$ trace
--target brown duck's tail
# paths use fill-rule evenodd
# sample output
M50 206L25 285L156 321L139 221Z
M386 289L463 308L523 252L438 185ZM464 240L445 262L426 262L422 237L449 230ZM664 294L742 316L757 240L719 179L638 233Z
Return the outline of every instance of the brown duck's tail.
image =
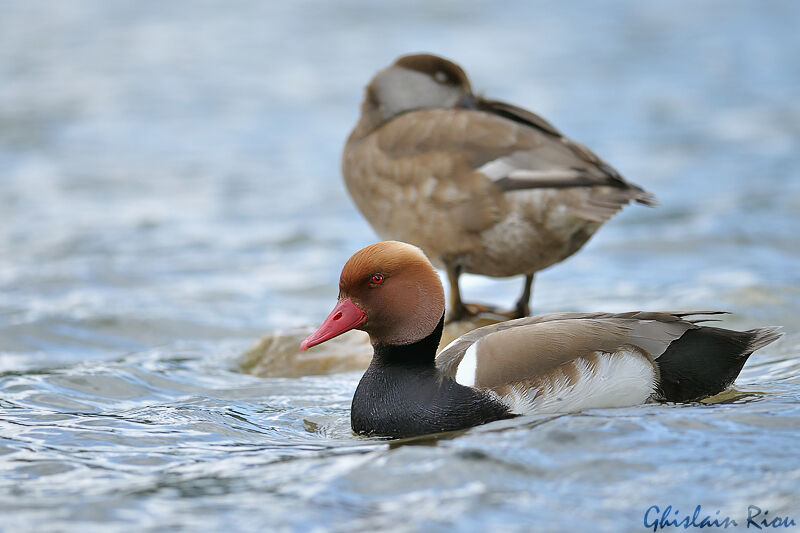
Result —
M658 206L659 202L655 195L645 190L641 190L641 191L635 198L634 196L634 201L640 204L652 207Z
M768 345L782 336L777 327L766 327L743 331L735 331L714 327L703 326L687 331L679 338L671 343L665 352L655 360L660 370L659 395L662 400L680 402L696 400L719 393L727 388L736 378L750 355L755 351Z

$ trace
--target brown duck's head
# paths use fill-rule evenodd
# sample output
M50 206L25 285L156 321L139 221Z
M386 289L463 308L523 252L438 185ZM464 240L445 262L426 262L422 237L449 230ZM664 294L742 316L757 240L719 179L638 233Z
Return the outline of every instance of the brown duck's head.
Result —
M300 346L301 352L352 329L359 329L369 333L372 344L408 344L421 340L433 332L444 313L444 291L439 278L430 262L420 249L409 244L395 241L386 241L369 246L359 251L348 260L341 273L338 303L317 331L304 340Z
M376 74L367 87L365 99L362 110L364 114L373 116L374 121L382 123L404 112L421 109L436 108L471 107L474 99L468 77L462 68L447 59L431 54L414 54L400 57L392 65Z

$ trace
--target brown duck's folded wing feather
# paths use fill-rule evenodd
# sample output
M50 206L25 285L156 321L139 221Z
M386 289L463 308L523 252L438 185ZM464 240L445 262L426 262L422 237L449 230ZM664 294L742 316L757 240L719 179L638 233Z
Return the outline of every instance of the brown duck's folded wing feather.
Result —
M506 190L517 190L531 188L595 187L601 185L605 185L623 190L625 194L618 192L615 196L597 199L601 202L627 203L630 199L646 205L657 205L655 196L623 178L615 169L584 145L568 138L542 117L528 110L497 100L478 98L476 102L476 108L521 124L539 132L550 139L551 146L558 147L563 157L563 169L532 170L523 165L518 169L512 170L505 175L494 178L500 187Z
M513 121L528 125L533 128L538 129L547 134L557 137L562 137L563 135L555 126L539 115L523 108L501 101L480 97L476 99L475 107L477 109L501 116Z
M422 109L402 114L380 126L374 133L379 149L388 157L394 159L418 156L433 153L440 153L452 156L459 155L464 159L464 163L475 169L492 160L521 150L531 149L545 141L545 137L537 138L522 135L523 127L511 121L501 119L490 114L460 109Z
M655 360L665 352L671 343L682 336L687 330L699 328L688 317L695 314L704 315L717 312L685 313L654 313L635 312L619 314L595 313L560 313L510 321L480 328L462 336L441 352L437 358L437 365L444 374L455 378L468 349L473 348L474 356L474 380L470 380L476 387L494 387L535 377L576 358L596 352L613 352L627 345L637 346Z
M405 113L380 126L374 133L377 147L383 155L395 162L406 159L423 158L426 163L433 157L447 158L455 174L466 171L478 171L493 181L500 189L582 187L608 186L645 193L641 188L624 180L616 171L587 148L563 136L543 119L532 113L510 105L493 102L527 116L528 120L516 120L509 118L511 113L497 113L487 110L453 109L425 109Z
M605 179L605 184L620 186L632 186L612 167L584 145L568 138L542 117L530 111L501 101L478 98L476 105L477 109L488 112L527 126L551 138L554 144L563 146L579 162L597 171L592 173L596 186L598 180Z
M426 214L435 213L448 223L477 234L499 222L505 215L507 208L503 191L477 169L488 162L520 150L530 149L535 140L520 138L520 125L483 113L444 109L429 109L405 113L384 124L367 136L350 140L344 151L343 172L348 188L358 203L358 197L364 197L362 202L375 205L359 206L384 213L397 209L396 198L405 198L407 203L419 203Z

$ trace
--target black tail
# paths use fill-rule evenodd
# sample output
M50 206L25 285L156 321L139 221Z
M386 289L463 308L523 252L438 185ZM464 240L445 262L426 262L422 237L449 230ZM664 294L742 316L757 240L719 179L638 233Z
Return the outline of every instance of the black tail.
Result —
M671 343L665 352L656 359L661 375L659 386L659 392L663 400L679 402L695 400L716 394L726 389L736 378L750 355L755 351L769 344L782 336L776 327L760 328L741 332L706 326L686 331L680 338Z

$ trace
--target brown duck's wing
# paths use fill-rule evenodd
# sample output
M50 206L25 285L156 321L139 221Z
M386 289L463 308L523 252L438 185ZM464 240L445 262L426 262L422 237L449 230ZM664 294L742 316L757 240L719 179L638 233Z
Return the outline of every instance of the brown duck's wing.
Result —
M510 121L501 119L490 114L461 109L422 109L402 114L387 122L374 131L377 147L388 157L395 159L411 157L437 153L461 159L472 169L477 169L485 163L513 152L534 148L544 140L523 136L523 126Z
M537 188L595 187L605 185L623 190L628 194L618 195L612 200L607 196L600 201L626 203L631 200L647 205L657 205L655 196L623 178L616 170L585 146L565 136L549 122L535 113L502 101L478 98L475 105L477 109L516 122L549 138L553 146L560 148L552 151L560 152L562 168L534 169L524 164L508 171L502 176L492 176L503 190L515 190Z
M420 204L426 213L440 213L446 223L455 222L467 231L478 233L492 226L502 219L507 209L503 191L477 169L488 162L534 146L537 140L520 136L521 125L483 113L449 109L429 109L405 113L394 118L363 138L349 141L343 155L343 173L349 190L357 202L360 196L385 204L372 207L386 213L396 209L398 197L413 205Z
M493 102L527 114L528 120L512 120L505 114L469 109L425 109L405 113L384 124L374 131L375 147L386 157L396 162L409 159L416 159L431 164L437 159L446 160L450 163L450 171L456 175L465 171L477 171L493 181L501 190L516 190L522 188L590 187L605 186L644 192L640 188L626 181L612 168L584 146L563 136L545 121L534 114L507 104ZM531 126L535 117L540 121L538 127Z
M557 137L563 137L563 134L553 125L541 116L523 108L497 100L489 99L478 97L475 101L475 108L484 111L501 116L510 120L521 123L540 130L544 133Z
M388 195L388 190L397 190L397 195L418 195L430 203L429 207L445 213L468 231L481 232L498 222L506 212L508 202L529 201L521 197L507 198L519 190L568 188L551 200L588 221L604 222L631 200L653 203L651 195L592 162L576 144L537 128L489 112L460 109L427 109L405 113L382 125L366 137L349 142L345 149L342 169L350 191L379 190Z
M687 330L700 328L686 317L695 314L705 315L716 313L652 313L634 312L619 314L595 313L562 313L509 321L477 329L459 338L438 355L437 365L443 373L463 383L479 387L495 387L534 378L576 358L597 352L614 352L625 346L636 346L655 360L664 353L672 342L682 336Z

